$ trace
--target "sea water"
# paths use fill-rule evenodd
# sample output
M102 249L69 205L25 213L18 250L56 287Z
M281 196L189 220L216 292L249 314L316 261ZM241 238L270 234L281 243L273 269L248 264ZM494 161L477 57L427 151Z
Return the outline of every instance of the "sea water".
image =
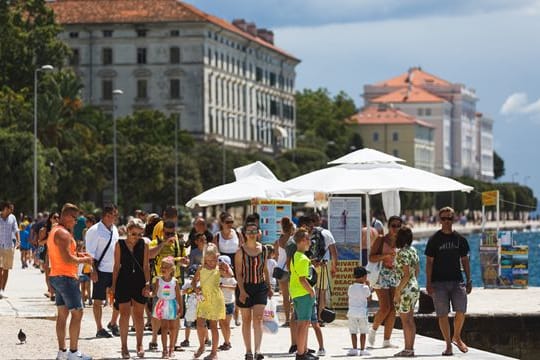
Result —
M516 232L513 233L513 241L518 245L528 245L529 249L528 259L529 279L529 286L540 286L540 262L538 261L540 254L540 232ZM470 259L472 278L474 287L483 287L479 254L479 250L481 234L477 233L468 235L466 237L469 243L470 251ZM427 238L414 241L413 245L416 249L420 258L420 272L418 280L421 287L425 287L426 278L425 275L425 268L426 258L424 254Z

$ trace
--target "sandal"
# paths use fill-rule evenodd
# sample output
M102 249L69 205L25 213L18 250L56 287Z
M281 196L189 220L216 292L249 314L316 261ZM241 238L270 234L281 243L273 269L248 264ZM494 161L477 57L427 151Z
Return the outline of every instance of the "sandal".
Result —
M219 350L226 351L231 349L231 344L229 343L224 342L223 344L218 347Z
M254 360L253 354L251 353L246 353L245 356L245 360Z
M179 346L177 345L175 346L174 347L174 351L177 352L181 352L186 351L181 347L183 346Z
M158 344L155 342L150 342L149 345L149 351L157 351L158 347Z
M263 360L264 358L263 354L259 353L255 353L255 357L254 360Z
M137 357L140 358L144 358L145 354L145 352L142 345L138 345L137 348Z
M204 358L203 360L217 360L217 354L215 353L211 353L205 357Z
M462 353L466 353L468 352L468 348L462 340L459 344L456 340L452 341L452 344L456 346Z
M204 345L203 347L199 347L197 351L195 352L194 357L194 358L198 358L204 353L205 349Z
M165 359L169 359L169 355L168 351L164 350L162 352L162 357L160 358Z
M121 349L121 355L122 359L130 359L131 357L128 350L127 349L123 349L122 351Z
M413 350L409 350L405 349L393 355L395 357L415 357L414 352Z

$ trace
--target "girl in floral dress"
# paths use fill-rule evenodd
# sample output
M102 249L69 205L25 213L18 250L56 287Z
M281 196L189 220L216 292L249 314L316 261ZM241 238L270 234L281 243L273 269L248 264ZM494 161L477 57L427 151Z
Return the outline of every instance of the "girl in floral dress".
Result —
M394 302L396 313L399 313L403 327L405 346L403 350L394 355L401 357L414 357L414 344L416 329L414 318L414 307L419 298L420 290L416 276L419 272L419 258L414 247L411 246L413 237L411 229L403 226L397 233L396 246L399 250L396 257L396 272L399 282L395 289Z

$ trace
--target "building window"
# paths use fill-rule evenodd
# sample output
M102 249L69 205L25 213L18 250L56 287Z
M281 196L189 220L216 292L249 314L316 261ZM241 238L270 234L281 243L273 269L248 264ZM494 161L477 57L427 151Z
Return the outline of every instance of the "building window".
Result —
M171 79L170 82L170 98L173 99L180 99L180 80L178 79Z
M418 108L417 111L417 115L419 116L423 116L423 110L422 108Z
M148 95L147 88L147 80L143 80L145 79L141 80L137 80L137 99L147 99L147 93Z
M398 132L393 132L392 136L392 140L396 142L397 141L399 141L399 136Z
M113 96L113 84L112 80L103 80L102 83L102 96L103 100L112 100Z
M79 33L77 32L70 32L69 35L70 38L77 38L79 37Z
M113 52L112 48L103 48L102 51L102 64L105 65L109 65L113 63Z
M103 37L112 37L113 33L113 30L103 30Z
M179 64L180 62L180 48L178 47L170 47L170 63L173 64Z
M146 37L147 35L147 29L138 29L136 30L137 36L138 37Z
M270 86L275 86L276 84L276 74L272 72L269 73Z
M72 66L78 66L80 62L80 54L79 49L75 48L73 50L72 48L72 53L69 59L69 64Z
M373 135L373 140L374 142L378 142L379 140L379 134L378 132L374 132Z
M431 108L426 108L425 111L425 115L427 116L431 116L432 113Z
M145 64L147 63L146 52L146 48L137 48L137 64Z
M178 30L171 30L170 32L170 36L173 37L179 37L180 35L180 31Z
M256 67L256 81L258 82L262 82L263 78L263 72L262 68L258 67Z

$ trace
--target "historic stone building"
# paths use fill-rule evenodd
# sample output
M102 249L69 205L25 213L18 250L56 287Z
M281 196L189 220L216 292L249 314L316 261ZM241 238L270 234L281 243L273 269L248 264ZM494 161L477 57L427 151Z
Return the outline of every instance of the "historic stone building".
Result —
M61 37L74 51L70 64L82 78L84 86L83 101L100 107L115 116L124 116L142 109L154 109L178 116L180 127L200 139L219 141L236 148L255 148L270 152L283 148L292 148L295 144L295 67L301 61L274 45L274 33L266 29L257 29L256 25L240 19L230 23L181 1L169 0L56 0L48 3L55 13L58 22L65 27Z
M435 129L435 172L442 175L453 176L467 176L486 181L492 181L494 176L493 167L493 120L484 116L476 110L477 97L475 91L462 84L449 82L426 72L417 66L398 76L375 84L365 85L363 95L366 105L377 104L386 104L433 125Z

